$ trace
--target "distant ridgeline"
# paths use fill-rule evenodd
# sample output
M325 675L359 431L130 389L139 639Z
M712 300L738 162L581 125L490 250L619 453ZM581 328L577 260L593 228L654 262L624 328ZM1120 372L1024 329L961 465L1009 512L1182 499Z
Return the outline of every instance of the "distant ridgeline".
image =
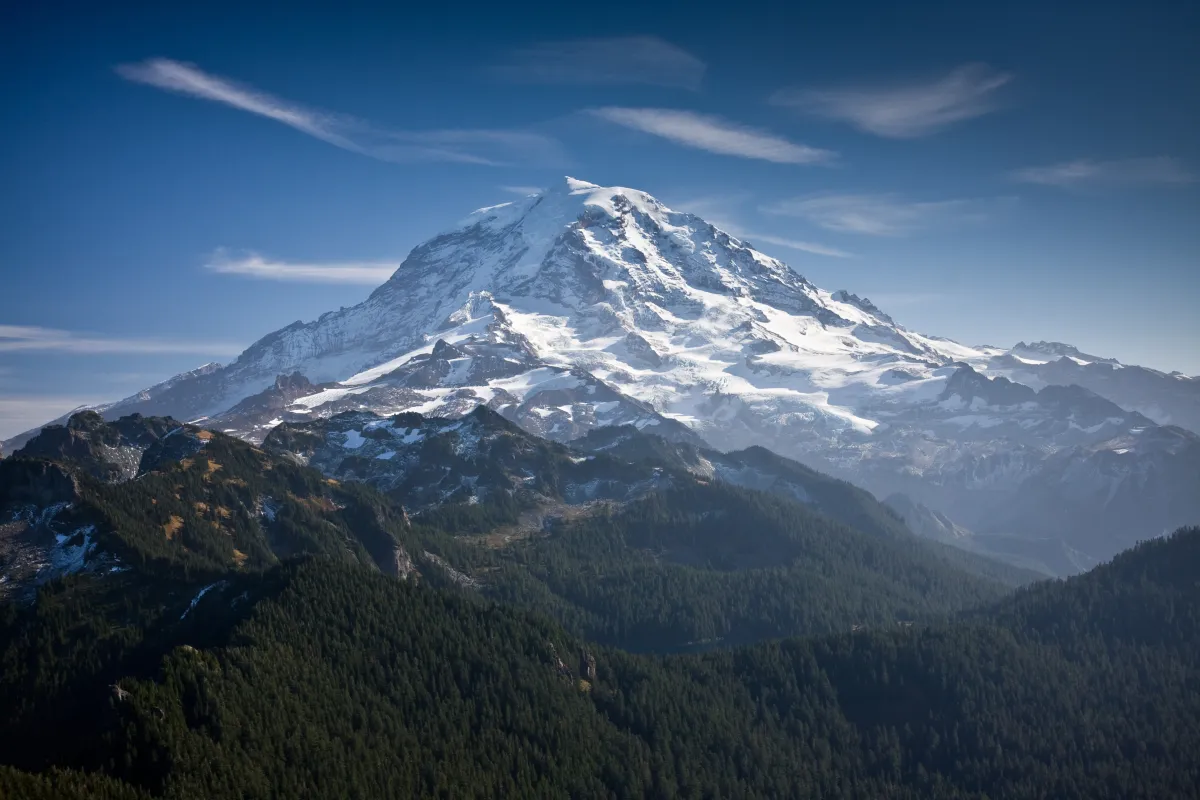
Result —
M1200 650L1200 529L1181 529L1068 581L1031 583L1036 575L912 535L898 513L861 490L758 448L726 454L624 428L601 430L568 445L537 438L484 408L458 420L350 414L278 429L260 446L171 420L146 417L107 423L90 414L48 430L0 464L0 716L0 797L993 797L1183 797L1200 793L1200 696L1193 674Z

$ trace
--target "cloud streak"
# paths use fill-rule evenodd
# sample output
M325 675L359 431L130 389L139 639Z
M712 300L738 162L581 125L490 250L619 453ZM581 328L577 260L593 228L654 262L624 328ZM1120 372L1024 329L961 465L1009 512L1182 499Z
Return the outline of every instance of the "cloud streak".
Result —
M458 129L427 131L394 131L378 129L355 117L316 110L203 71L195 65L159 58L115 67L117 74L129 81L184 95L219 103L278 122L341 149L387 162L439 161L497 166L514 161L557 161L562 159L561 147L555 139L533 132L514 130Z
M718 154L788 164L815 164L826 163L837 157L834 152L796 143L774 134L738 124L718 117L680 110L655 108L605 107L591 110L592 114L607 121L669 140L678 144Z
M724 216L731 208L749 200L751 195L734 193L717 196L705 196L693 197L671 205L679 210L696 215L732 236L743 241L756 245L762 243L822 256L841 258L855 258L854 254L826 245L779 236L748 231L744 226L729 218Z
M1011 177L1016 181L1065 188L1093 186L1164 185L1195 183L1197 177L1188 171L1183 164L1174 158L1158 157L1103 161L1082 159L1045 166L1024 168L1014 172Z
M798 218L831 231L874 236L903 236L918 230L958 223L983 221L988 218L990 207L995 201L961 199L940 201L910 202L889 194L826 194L788 199L763 207L765 213Z
M508 62L491 68L491 73L501 79L522 83L599 85L642 84L696 90L700 88L706 69L705 63L688 52L657 37L648 35L546 42L512 52Z
M351 284L377 286L387 281L399 266L399 262L359 262L303 263L275 261L251 252L234 257L219 249L205 266L213 272L236 275L257 279L286 282L332 284Z
M949 300L951 296L944 293L930 292L902 292L892 293L885 292L881 293L871 293L872 302L882 308L908 307L941 303Z
M935 81L890 87L852 87L836 89L782 89L769 98L771 103L816 116L847 122L869 133L890 138L914 138L933 134L953 124L984 115L998 109L997 91L1012 80L1011 74L998 71L985 64L967 64L951 71L948 75Z
M540 193L544 187L528 185L504 185L497 188L505 192L522 196L527 196Z
M839 249L821 244L764 234L748 234L742 237L755 243L764 243L816 255L839 258L854 258L853 254Z
M0 353L51 352L78 354L166 354L235 355L243 351L244 346L225 342L193 341L135 338L101 337L50 328L0 324Z

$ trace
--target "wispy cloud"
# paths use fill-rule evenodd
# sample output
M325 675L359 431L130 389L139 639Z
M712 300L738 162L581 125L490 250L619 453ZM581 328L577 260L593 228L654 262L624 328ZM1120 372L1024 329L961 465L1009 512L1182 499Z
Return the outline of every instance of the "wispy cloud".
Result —
M105 337L37 326L23 326L0 324L0 352L10 353L23 352L55 352L79 354L192 354L217 356L238 354L245 348L241 345L225 342L201 341L186 341L163 339Z
M831 231L878 236L902 236L917 230L942 226L953 223L976 222L987 219L999 201L995 200L960 199L939 201L911 202L889 194L824 194L788 199L763 207L765 213L799 218Z
M934 81L891 87L851 87L836 89L782 89L769 98L772 103L815 115L848 122L865 131L891 138L912 138L932 134L952 124L984 115L998 108L997 91L1012 80L1011 74L998 71L985 64L969 64L956 68L944 77Z
M780 163L803 164L830 162L837 155L833 152L793 142L777 135L712 116L681 110L650 108L607 107L591 110L593 114L610 122L657 136L690 147L720 154Z
M540 193L544 187L516 185L505 185L498 187L503 191L522 196L526 196Z
M694 194L684 195L670 202L671 208L695 215L732 235L739 236L736 231L740 229L737 223L730 219L729 215L753 200L753 194L743 191L734 191L700 195Z
M816 243L757 233L753 233L738 237L749 240L753 243L764 243L817 255L840 258L852 258L853 254L836 248Z
M655 36L628 36L624 37L594 38L547 42L514 51L507 62L491 68L492 75L516 82L550 84L642 84L698 90L706 69L704 62L682 49Z
M732 219L727 215L735 208L751 200L751 195L744 193L732 193L718 196L693 196L672 204L674 208L700 217L732 236L755 245L766 244L822 256L842 258L853 258L854 254L827 245L750 231L742 224Z
M898 292L894 293L884 292L882 293L870 293L871 301L881 308L895 308L928 305L944 302L951 298L945 293L927 292Z
M499 165L510 162L557 161L562 159L561 147L556 140L535 132L516 130L460 129L426 131L399 131L378 129L355 117L316 110L203 71L193 65L165 59L152 59L140 63L119 65L114 70L125 79L169 91L220 103L279 122L320 140L345 150L388 162L439 161L488 165Z
M1024 168L1012 173L1013 179L1018 181L1066 188L1088 186L1109 186L1151 184L1186 184L1195 182L1197 178L1177 159L1166 157L1100 161L1082 159L1045 166Z
M376 286L386 281L399 266L399 262L339 262L311 263L278 261L264 257L257 253L249 252L233 255L222 249L218 249L205 266L216 273L239 275L257 279L288 282L334 284L356 284Z

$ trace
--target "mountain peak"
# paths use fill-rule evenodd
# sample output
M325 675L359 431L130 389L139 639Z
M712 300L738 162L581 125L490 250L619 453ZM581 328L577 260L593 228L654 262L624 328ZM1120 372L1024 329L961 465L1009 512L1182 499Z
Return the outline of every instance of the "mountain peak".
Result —
M1075 345L1053 341L1039 341L1027 343L1023 341L1017 343L1010 352L1016 356L1030 360L1059 360L1065 358L1080 364L1095 363L1108 363L1115 364L1120 362L1115 359L1098 356L1082 352Z

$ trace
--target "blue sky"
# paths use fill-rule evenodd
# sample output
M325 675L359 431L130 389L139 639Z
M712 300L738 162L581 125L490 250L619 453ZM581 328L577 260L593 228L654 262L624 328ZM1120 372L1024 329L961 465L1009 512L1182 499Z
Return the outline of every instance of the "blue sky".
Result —
M1200 373L1200 71L1193 48L1200 33L1200 6L1194 3L994 4L911 3L739 4L723 11L690 5L557 4L541 9L503 4L381 11L378 4L296 5L287 13L221 4L42 4L7 9L0 30L0 176L0 436L7 436L83 402L113 399L210 360L227 361L257 338L285 324L359 301L417 244L477 208L568 175L647 190L672 206L696 211L785 261L818 285L868 296L908 327L973 343L1050 339L1158 369Z

